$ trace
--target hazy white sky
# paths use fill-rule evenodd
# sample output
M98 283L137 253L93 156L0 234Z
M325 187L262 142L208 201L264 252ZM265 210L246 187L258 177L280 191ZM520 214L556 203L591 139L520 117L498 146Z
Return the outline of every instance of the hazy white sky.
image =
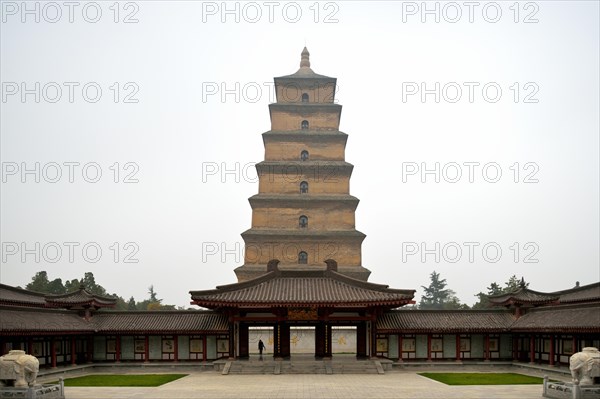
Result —
M243 263L241 233L250 227L251 209L246 199L259 191L253 164L265 157L261 134L270 128L268 105L272 100L272 77L296 72L305 43L315 72L338 78L338 102L343 105L341 130L349 134L345 159L355 165L350 192L362 201L357 210L357 229L368 235L363 244L363 265L372 271L370 281L406 289L428 284L430 272L438 270L462 301L469 303L493 281L503 283L512 275L523 276L535 290L551 291L599 281L599 3L594 1L476 2L227 2L161 1L51 3L2 1L1 48L2 265L0 282L23 287L38 270L47 270L51 278L73 279L91 270L100 284L126 298L144 299L151 283L165 303L188 305L190 291L236 281L233 269ZM434 173L421 174L438 166L439 183Z

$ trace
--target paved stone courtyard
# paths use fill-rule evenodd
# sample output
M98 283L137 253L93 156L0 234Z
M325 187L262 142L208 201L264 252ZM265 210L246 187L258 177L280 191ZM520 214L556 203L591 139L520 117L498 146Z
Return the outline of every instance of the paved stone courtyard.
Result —
M542 385L492 386L449 386L418 375L416 370L392 370L383 375L247 375L222 375L215 371L194 372L183 378L156 388L100 388L66 387L66 399L134 399L221 398L339 398L345 399L384 398L413 398L468 399L472 398L483 399L511 399L542 398ZM534 375L539 375L514 369L498 370L494 372L508 371ZM489 367L478 371L490 372ZM429 369L426 371L443 371Z

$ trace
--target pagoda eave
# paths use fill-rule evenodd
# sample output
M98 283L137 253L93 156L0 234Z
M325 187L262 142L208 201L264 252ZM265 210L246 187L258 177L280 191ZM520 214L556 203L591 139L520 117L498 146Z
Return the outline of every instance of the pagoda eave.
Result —
M287 242L290 238L295 240L300 239L310 241L335 238L336 239L358 240L363 241L367 235L357 230L317 231L291 230L277 229L279 230L267 229L252 228L245 231L240 235L244 238L258 238L267 237L271 239L281 239L281 242Z

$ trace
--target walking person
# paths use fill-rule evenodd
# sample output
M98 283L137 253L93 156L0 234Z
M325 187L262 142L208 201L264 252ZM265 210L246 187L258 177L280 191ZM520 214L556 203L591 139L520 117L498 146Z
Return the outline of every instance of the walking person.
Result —
M262 354L265 347L265 346L262 340L259 340L258 345L259 353L261 358L262 358Z

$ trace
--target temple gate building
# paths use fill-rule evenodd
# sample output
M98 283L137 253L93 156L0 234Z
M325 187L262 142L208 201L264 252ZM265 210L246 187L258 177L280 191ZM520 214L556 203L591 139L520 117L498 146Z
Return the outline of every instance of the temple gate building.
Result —
M43 294L0 284L0 356L12 349L21 349L38 357L42 366L51 367L100 362L198 362L205 364L213 360L247 358L257 351L251 339L251 331L266 331L272 342L268 342L268 353L278 358L292 357L293 329L314 331L310 337L315 358L327 358L336 355L335 332L345 328L354 334L351 351L359 358L380 357L407 364L440 360L525 362L554 365L567 364L569 356L587 346L600 346L600 282L549 293L534 291L522 284L516 291L488 298L497 309L475 310L403 310L402 306L413 303L415 289L394 289L367 281L370 273L362 264L361 247L365 235L355 229L355 213L359 200L349 194L349 182L354 167L345 161L346 134L339 131L342 106L335 103L336 79L317 74L310 67L309 54L306 48L301 53L300 69L292 75L275 78L276 103L270 105L271 129L263 134L265 157L257 166L259 177L258 194L250 198L253 225L242 234L246 248L244 264L234 270L239 282L207 290L190 291L192 303L210 310L166 311L114 311L115 299L93 295L83 286L77 291L63 295Z

